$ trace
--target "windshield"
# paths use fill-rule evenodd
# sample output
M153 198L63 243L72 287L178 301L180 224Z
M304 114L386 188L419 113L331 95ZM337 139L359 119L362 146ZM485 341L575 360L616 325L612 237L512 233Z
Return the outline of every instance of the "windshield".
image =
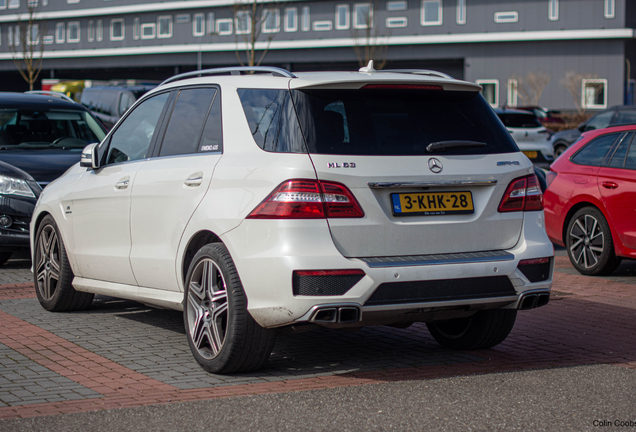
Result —
M91 143L99 142L105 137L105 133L100 125L88 112L76 110L42 110L0 109L0 148L6 149L13 148L39 149L46 148L55 148L80 149Z

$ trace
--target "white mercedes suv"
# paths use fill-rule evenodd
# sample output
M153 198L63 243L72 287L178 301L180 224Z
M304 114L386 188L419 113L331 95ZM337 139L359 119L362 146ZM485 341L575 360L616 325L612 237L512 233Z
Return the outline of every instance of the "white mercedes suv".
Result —
M31 222L34 280L40 305L53 312L88 308L97 293L183 311L188 342L197 361L209 372L228 373L258 369L268 360L278 328L299 329L320 326L335 328L386 325L404 328L415 322L425 322L434 338L443 346L459 349L482 349L501 343L511 331L518 310L543 306L549 301L553 269L553 248L545 233L541 191L531 165L474 84L431 71L375 71L371 65L356 72L293 73L273 67L242 67L205 70L174 76L140 99L99 144L90 144L83 152L81 161L42 191Z

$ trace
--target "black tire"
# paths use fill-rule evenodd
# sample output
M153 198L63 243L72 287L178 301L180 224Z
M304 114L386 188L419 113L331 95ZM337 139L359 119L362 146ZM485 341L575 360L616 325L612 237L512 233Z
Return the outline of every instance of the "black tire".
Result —
M609 225L601 211L595 207L584 207L576 212L568 223L565 242L569 258L572 264L578 272L584 275L609 275L621 264L621 258L615 255L614 243Z
M74 276L67 257L63 241L58 228L52 216L47 215L42 221L38 228L35 240L34 262L33 266L34 272L34 283L38 299L43 308L50 311L71 311L86 310L91 304L95 294L76 291L71 284Z
M274 330L264 328L257 324L247 311L247 299L238 274L230 255L225 246L220 243L212 243L202 247L194 257L187 273L184 296L184 324L189 345L194 356L203 369L209 372L224 374L257 370L263 366L269 357L274 345L276 334Z
M480 311L470 317L437 322L427 323L427 326L431 334L439 344L447 348L461 350L472 350L490 348L504 341L510 333L514 325L516 317L517 311L508 309L496 309L490 310Z
M8 251L10 252L0 252L0 266L5 264L11 257L12 256L12 252Z
M554 157L555 159L559 157L562 153L566 151L568 147L568 145L564 143L556 143L554 146Z

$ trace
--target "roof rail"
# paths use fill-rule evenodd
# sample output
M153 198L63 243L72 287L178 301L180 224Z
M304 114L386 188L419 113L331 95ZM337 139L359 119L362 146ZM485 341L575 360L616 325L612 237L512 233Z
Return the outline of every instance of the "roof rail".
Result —
M57 97L66 101L74 103L78 103L65 94L60 92L51 91L45 90L33 90L31 91L27 91L23 93L28 94L41 95Z
M243 66L239 67L232 67L218 68L194 71L181 74L172 77L162 82L159 86L162 86L171 82L193 77L201 76L230 74L231 75L240 75L244 72L270 73L274 76L279 76L289 78L297 78L294 74L282 68L265 66Z
M452 76L436 71L420 69L392 69L388 70L378 70L374 72L381 72L400 73L420 75L427 75L442 78L455 80Z

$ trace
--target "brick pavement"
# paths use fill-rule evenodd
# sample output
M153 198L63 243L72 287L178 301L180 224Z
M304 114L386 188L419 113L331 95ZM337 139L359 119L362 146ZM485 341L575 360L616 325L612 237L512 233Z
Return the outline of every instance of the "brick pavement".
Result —
M0 285L0 419L4 419L256 394L360 385L391 381L426 379L472 374L601 363L636 369L636 348L633 336L636 329L636 289L632 275L636 269L635 263L624 263L615 276L608 278L590 278L573 273L566 256L557 257L553 299L547 307L519 313L514 330L506 341L493 349L469 352L457 352L439 348L421 323L406 329L379 327L353 332L329 330L280 336L270 359L263 370L254 373L225 376L204 373L193 360L184 335L181 314L171 311L151 309L137 303L99 296L90 311L78 313L48 313L39 306L28 278L28 264L22 263L11 269L11 283ZM7 281L4 267L0 272L0 282Z

